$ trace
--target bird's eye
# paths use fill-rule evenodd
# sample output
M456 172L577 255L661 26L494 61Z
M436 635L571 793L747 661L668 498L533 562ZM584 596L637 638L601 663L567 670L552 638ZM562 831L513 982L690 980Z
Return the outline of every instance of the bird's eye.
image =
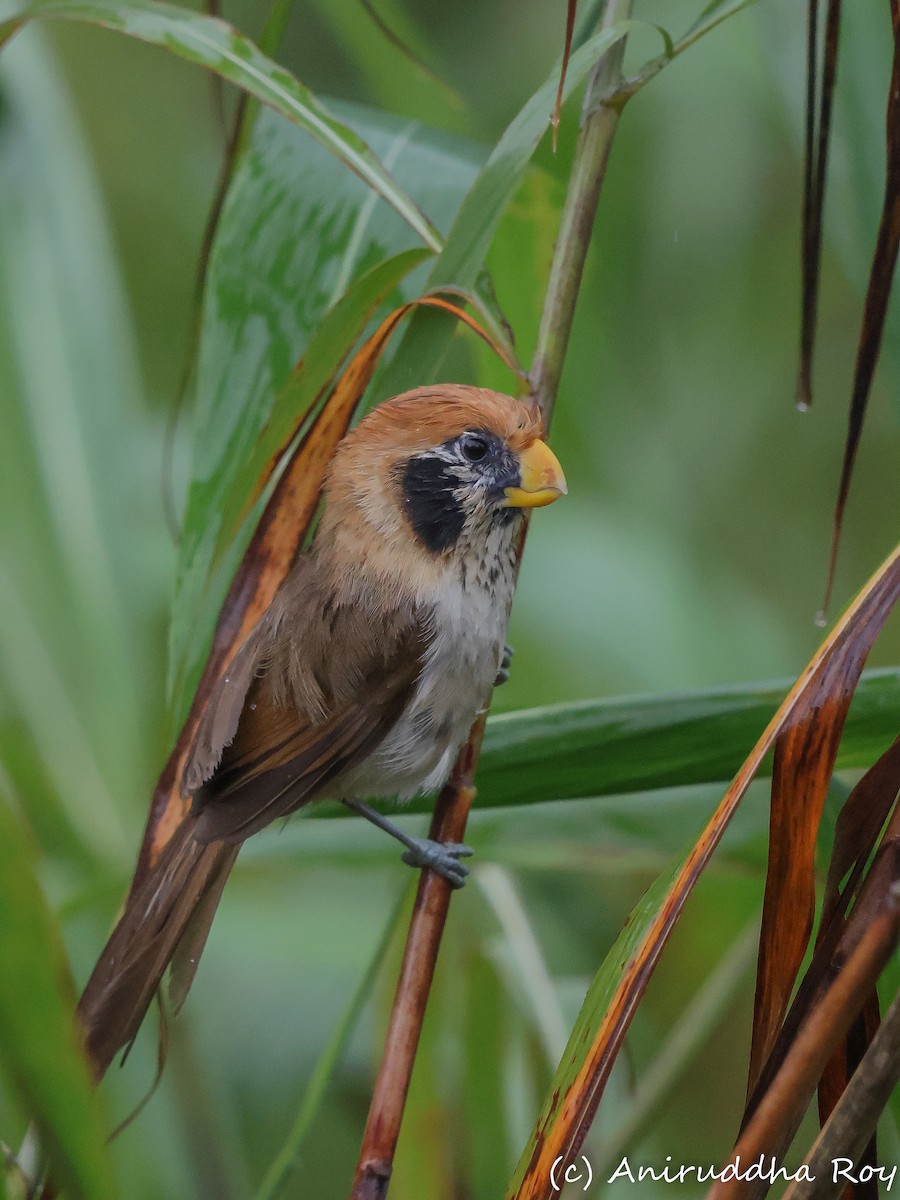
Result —
M486 438L477 434L467 433L460 438L459 444L462 455L467 461L475 463L484 459L488 452L489 447Z

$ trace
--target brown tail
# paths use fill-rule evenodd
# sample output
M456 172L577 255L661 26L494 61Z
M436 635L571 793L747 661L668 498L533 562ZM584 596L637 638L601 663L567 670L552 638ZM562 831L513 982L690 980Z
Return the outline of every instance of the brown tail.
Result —
M118 1051L133 1040L166 970L173 960L173 997L177 1006L184 998L193 978L223 886L240 847L219 842L201 843L193 837L194 822L189 818L176 832L140 886L128 898L124 912L111 935L85 988L77 1009L85 1032L85 1045L99 1081Z

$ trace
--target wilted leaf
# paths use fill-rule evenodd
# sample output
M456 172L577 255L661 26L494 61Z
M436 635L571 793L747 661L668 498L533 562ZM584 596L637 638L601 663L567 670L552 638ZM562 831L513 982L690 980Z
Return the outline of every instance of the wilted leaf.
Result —
M831 654L811 684L802 710L788 720L776 743L772 790L768 864L761 936L749 1074L749 1090L753 1088L785 1014L792 989L809 940L815 909L814 859L819 823L849 705L864 663L868 645L862 651L858 643L846 641Z
M802 297L801 346L797 401L799 407L806 410L812 403L812 370L819 286L824 199L839 38L841 0L828 0L821 83L818 83L818 16L821 0L808 0L807 89L806 108L804 191L802 239Z
M900 784L900 755L895 742L857 784L845 803L836 829L835 848L813 955L792 1004L759 1075L747 1104L747 1115L752 1114L790 1050L804 1021L818 1004L828 982L858 942L864 930L885 901L897 876L900 862L900 816L895 808L867 874L863 873L887 811L894 804ZM847 1064L833 1059L823 1094L824 1107L831 1107L842 1078L845 1083ZM863 1043L868 1039L863 1029Z
M828 606L833 582L845 508L870 392L880 351L900 243L900 5L892 1L890 8L893 28L894 56L887 106L886 127L887 155L885 188L881 218L869 280L855 366L846 439L835 511L831 551L823 608Z

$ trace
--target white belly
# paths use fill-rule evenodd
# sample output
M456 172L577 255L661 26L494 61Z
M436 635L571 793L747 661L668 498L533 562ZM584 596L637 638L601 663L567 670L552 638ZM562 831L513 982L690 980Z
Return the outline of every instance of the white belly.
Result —
M497 676L502 657L508 620L512 578L510 565L509 578L494 579L490 590L481 577L467 585L457 580L442 587L426 610L433 613L433 632L423 670L407 709L377 751L341 780L341 794L348 798L390 797L404 803L417 794L434 792L443 784L464 741Z

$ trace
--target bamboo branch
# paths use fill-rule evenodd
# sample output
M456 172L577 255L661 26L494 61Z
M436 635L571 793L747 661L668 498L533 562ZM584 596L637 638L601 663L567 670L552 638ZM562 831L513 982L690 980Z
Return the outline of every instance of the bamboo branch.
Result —
M797 1179L784 1194L782 1200L832 1200L843 1192L847 1185L846 1179L834 1170L834 1164L843 1158L856 1162L875 1130L879 1118L900 1076L900 995L891 1005L851 1080L821 1131L805 1161L810 1179Z
M751 1179L737 1172L762 1158L780 1161L788 1149L830 1056L870 994L897 945L900 917L897 892L892 890L880 912L874 917L858 944L798 1033L781 1067L763 1096L735 1146L730 1162L735 1164L735 1176L717 1181L707 1193L706 1200L761 1200L771 1183L765 1175Z
M621 80L624 38L601 58L588 81L580 131L549 276L530 381L531 392L549 429L554 409L596 211L622 103L609 104L603 99ZM374 1088L351 1196L352 1200L385 1200L416 1052L452 890L449 884L431 871L423 869L392 1009L380 1070ZM480 715L437 802L429 836L439 841L462 841L475 790L473 781L484 732L486 711ZM601 30L629 17L633 0L607 0ZM524 543L524 533L519 548L519 560Z

